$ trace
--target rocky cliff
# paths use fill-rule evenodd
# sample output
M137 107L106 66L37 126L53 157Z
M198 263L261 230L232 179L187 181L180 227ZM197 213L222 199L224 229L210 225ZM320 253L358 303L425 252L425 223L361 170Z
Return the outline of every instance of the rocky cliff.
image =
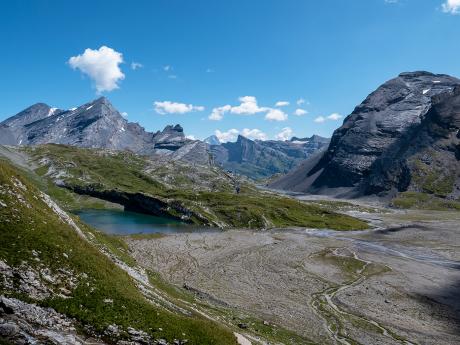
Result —
M327 150L321 157L317 156L294 171L273 183L271 187L305 192L334 194L347 196L378 195L386 195L409 190L432 193L455 198L458 197L459 179L460 136L459 131L460 111L459 106L460 80L446 75L438 75L427 72L401 73L398 77L385 83L367 97L344 121L343 125L335 131Z
M165 130L152 133L147 131L137 123L128 122L113 106L106 97L102 97L77 108L66 110L54 108L42 103L35 104L14 116L0 123L0 144L11 145L33 145L51 143L91 148L104 148L120 150L126 150L141 154L152 156L158 156L165 155L172 159L190 160L200 164L208 164L208 156L206 146L202 142L187 139L181 126L166 126Z

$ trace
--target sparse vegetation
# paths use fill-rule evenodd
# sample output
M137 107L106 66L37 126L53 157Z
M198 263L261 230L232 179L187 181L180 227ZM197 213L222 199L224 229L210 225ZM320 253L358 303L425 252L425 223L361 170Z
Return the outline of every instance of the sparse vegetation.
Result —
M437 197L428 193L414 192L407 192L399 193L397 197L392 200L391 205L397 208L408 209L413 208L417 209L438 210L460 210L460 201L456 200L450 200L442 198Z
M197 224L210 224L223 227L258 228L285 227L293 226L345 230L367 228L367 224L360 220L325 209L320 206L305 203L288 198L260 192L252 184L214 168L173 163L156 162L128 152L119 152L104 150L84 149L59 145L45 145L26 149L40 167L36 172L56 183L63 184L70 190L77 190L81 193L92 193L104 198L107 193L116 194L128 199L135 195L142 195L165 206L161 208L162 214L173 218L186 218L189 222ZM75 204L73 193L61 192L62 188L53 187L48 190L53 196L67 204L71 209ZM240 193L235 193L235 184L240 185ZM91 197L86 203L95 201Z
M33 301L42 306L52 307L57 311L76 319L84 330L91 330L100 334L109 324L117 324L123 328L132 327L143 330L155 338L163 338L171 341L177 338L188 338L190 344L235 344L235 339L230 331L196 314L190 316L180 315L152 305L140 292L131 278L89 242L84 240L45 203L38 190L10 165L0 160L0 199L2 203L0 210L0 241L4 244L0 248L0 259L12 267L27 266L40 272L45 268L53 272L66 271L76 281L72 287L57 285L56 289L65 288L69 290L64 297L62 294L52 294L45 298ZM100 234L80 224L80 228L86 233L92 232L96 242L105 245L119 254L127 249L121 241ZM6 296L24 297L16 290L1 285L0 292Z

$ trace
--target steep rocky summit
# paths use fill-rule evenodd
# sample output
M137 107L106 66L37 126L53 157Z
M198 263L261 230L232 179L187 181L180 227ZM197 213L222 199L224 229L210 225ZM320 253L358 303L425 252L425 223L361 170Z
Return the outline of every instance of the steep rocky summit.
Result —
M330 145L323 155L314 157L294 171L273 183L272 187L304 192L323 193L349 196L384 195L407 191L424 192L446 197L458 198L459 191L460 153L460 80L446 75L438 75L426 72L401 73L398 77L385 83L367 97L344 121L343 125L334 132Z
M126 150L145 155L166 155L172 158L183 159L205 164L208 162L208 155L203 152L203 146L197 141L187 139L181 126L166 126L165 130L152 133L147 131L137 123L128 122L105 96L76 108L67 110L52 108L46 104L40 103L34 105L0 123L0 144L11 145L33 145L51 143L91 148L103 148L119 150Z

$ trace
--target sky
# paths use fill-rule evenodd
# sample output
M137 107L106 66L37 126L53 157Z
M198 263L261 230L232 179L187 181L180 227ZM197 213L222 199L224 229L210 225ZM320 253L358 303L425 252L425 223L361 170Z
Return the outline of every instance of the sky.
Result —
M367 95L384 82L405 71L425 70L460 77L460 0L310 0L210 0L88 1L2 0L0 7L0 121L37 102L67 110L105 95L129 121L138 122L149 131L156 131L169 124L180 123L188 136L201 139L216 133L223 141L234 140L239 133L251 138L287 140L292 136L304 137L316 134L328 137Z

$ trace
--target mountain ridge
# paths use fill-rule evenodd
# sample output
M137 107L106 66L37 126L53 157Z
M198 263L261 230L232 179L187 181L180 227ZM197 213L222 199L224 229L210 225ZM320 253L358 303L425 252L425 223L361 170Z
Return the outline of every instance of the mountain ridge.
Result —
M450 76L420 71L403 73L383 84L373 92L345 118L343 125L334 132L329 147L317 162L308 164L273 182L270 187L317 194L328 194L345 197L359 197L367 195L391 196L399 192L412 191L437 193L445 197L454 197L458 194L460 136L458 135L460 114L459 101L460 80ZM429 179L434 185L448 184L441 193L436 192L437 187L429 186Z
M185 136L183 127L178 124L166 126L162 131L149 132L137 123L128 122L106 97L101 97L78 107L66 110L51 107L44 103L37 103L0 123L0 144L9 145L35 145L53 143L88 148L104 148L129 151L154 158L173 160L182 160L202 165L217 164L228 169L253 178L258 178L286 172L308 156L310 152L322 146L323 139L316 140L305 138L297 142L291 141L256 141L240 136L236 143L221 143L216 136L211 136L203 141L190 139Z

